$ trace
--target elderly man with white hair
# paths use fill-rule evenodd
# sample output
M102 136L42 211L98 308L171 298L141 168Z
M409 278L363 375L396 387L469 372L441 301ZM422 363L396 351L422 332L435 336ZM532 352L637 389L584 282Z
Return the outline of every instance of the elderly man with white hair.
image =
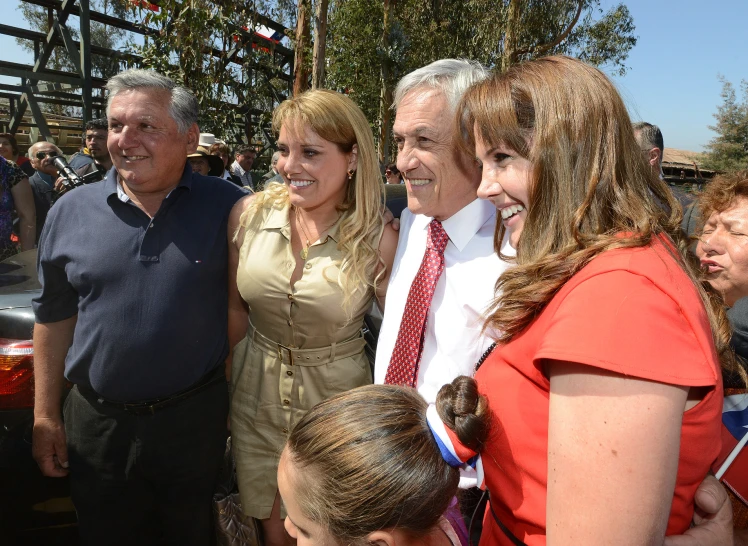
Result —
M41 141L33 144L28 151L28 155L31 165L36 172L28 179L33 195L35 210L35 219L36 227L35 242L38 243L49 210L56 195L55 182L58 176L58 170L54 163L55 157L63 155L61 150L55 144L45 141Z
M41 238L38 265L41 294L34 301L35 393L33 453L44 475L60 477L70 473L72 497L77 513L82 544L132 545L161 543L198 546L212 543L212 495L225 448L228 398L224 366L228 353L228 267L227 224L230 210L246 192L229 182L191 172L185 158L198 148L198 102L192 93L157 72L131 69L111 78L107 85L109 131L107 145L114 166L102 182L84 186L62 196L51 209ZM65 378L75 385L65 401L63 422L60 407Z
M394 101L395 110L394 138L398 148L397 166L404 178L408 197L408 209L402 213L398 248L388 289L388 300L377 348L375 371L375 383L397 383L415 387L428 402L434 402L439 389L459 375L472 375L475 364L492 341L482 330L482 315L493 298L495 281L508 264L497 257L493 242L497 211L490 202L479 200L476 193L481 179L481 172L474 159L458 147L454 138L453 117L460 98L470 85L486 78L489 72L479 64L465 60L443 59L408 74L396 86ZM419 270L432 238L441 239L443 266L431 293L424 296L429 302L424 316L414 317L411 303L425 295L414 293L419 280ZM402 351L411 335L422 340L416 354L403 356ZM503 254L512 254L511 246L502 247ZM411 325L414 318L421 324Z

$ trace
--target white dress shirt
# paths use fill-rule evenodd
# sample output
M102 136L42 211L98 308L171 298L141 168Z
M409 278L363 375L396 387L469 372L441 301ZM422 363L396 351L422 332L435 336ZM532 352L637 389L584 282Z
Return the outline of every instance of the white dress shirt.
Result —
M493 248L496 208L489 202L477 199L441 223L450 238L444 253L445 267L437 283L427 318L422 355L418 370L417 389L427 402L434 403L439 389L459 375L473 376L475 364L493 341L488 335L481 335L484 314L494 297L494 286L499 276L510 264L499 259ZM386 307L377 345L374 379L375 383L383 384L398 334L410 288L422 261L426 249L427 227L433 218L413 214L405 208L401 217L399 241L388 286ZM515 255L506 238L501 250L504 255Z
M500 274L512 264L500 260L493 248L496 210L492 203L477 199L441 223L450 239L444 251L445 266L437 283L426 321L422 354L418 370L416 389L428 403L434 403L441 387L461 375L473 376L476 363L493 341L488 333L481 335L485 312L495 297L495 284ZM426 249L427 229L432 218L413 214L405 208L400 219L399 240L387 292L386 306L376 350L374 382L380 385L384 382L401 323L411 285L418 271ZM469 488L478 485L475 471L469 468L460 470L460 488ZM506 236L501 249L505 256L515 256Z

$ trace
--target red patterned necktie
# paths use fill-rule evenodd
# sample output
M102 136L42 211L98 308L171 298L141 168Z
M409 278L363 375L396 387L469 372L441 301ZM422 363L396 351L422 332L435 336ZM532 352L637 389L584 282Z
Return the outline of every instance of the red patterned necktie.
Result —
M423 340L427 317L437 282L444 268L444 251L449 239L439 220L432 220L428 227L426 251L419 269L410 289L397 338L385 379L385 384L391 384L416 387L418 369L423 347Z

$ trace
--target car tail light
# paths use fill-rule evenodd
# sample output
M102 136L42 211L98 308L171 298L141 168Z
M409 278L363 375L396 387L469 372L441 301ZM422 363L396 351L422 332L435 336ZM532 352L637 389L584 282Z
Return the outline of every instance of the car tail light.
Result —
M33 407L34 399L33 354L33 344L31 340L22 341L0 338L0 410L29 408Z

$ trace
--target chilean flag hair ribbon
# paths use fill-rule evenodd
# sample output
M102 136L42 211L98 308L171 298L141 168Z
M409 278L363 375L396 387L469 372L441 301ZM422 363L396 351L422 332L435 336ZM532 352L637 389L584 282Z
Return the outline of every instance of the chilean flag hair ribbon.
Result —
M447 427L442 421L434 404L429 404L426 415L428 425L432 433L443 458L450 467L461 468L471 467L477 472L478 487L484 490L484 474L481 456L474 451L462 444L457 437L456 433Z

